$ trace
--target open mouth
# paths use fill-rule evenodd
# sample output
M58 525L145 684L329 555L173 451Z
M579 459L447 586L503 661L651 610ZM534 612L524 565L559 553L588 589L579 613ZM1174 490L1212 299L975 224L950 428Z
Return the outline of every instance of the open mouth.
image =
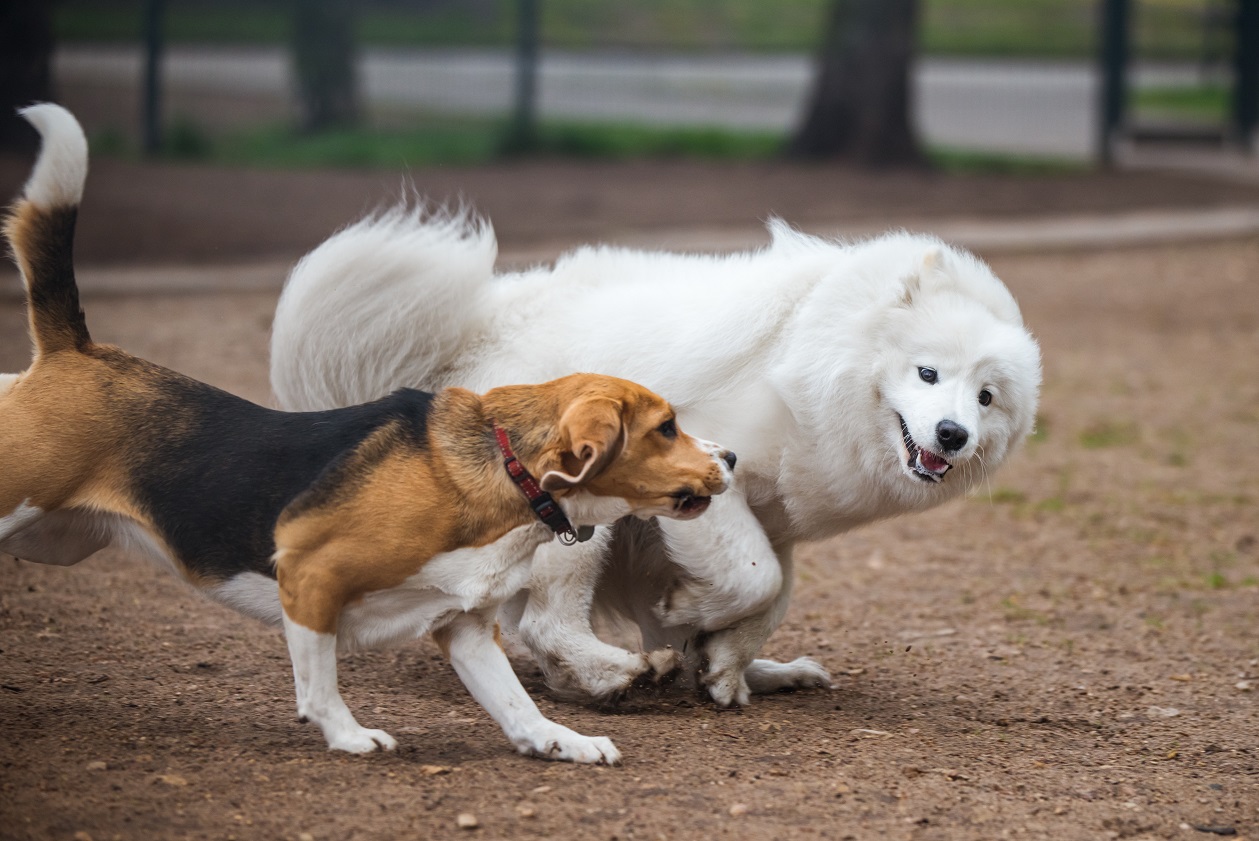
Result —
M915 442L910 433L904 418L897 414L902 434L902 440L907 452L907 459L906 464L912 475L924 481L940 482L952 465L942 457L928 450L922 448Z
M711 502L711 497L694 495L687 491L682 491L672 495L673 501L673 512L676 517L687 518L697 516L705 511Z

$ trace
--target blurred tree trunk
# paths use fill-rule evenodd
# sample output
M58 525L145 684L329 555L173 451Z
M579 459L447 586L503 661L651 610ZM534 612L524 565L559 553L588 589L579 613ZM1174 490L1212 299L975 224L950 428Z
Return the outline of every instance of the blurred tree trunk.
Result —
M300 107L300 128L307 133L332 127L352 125L359 120L356 71L355 14L356 3L352 0L293 0L292 50Z
M788 156L812 159L840 159L861 165L880 166L921 165L924 160L912 122L911 76L917 45L918 0L832 0L806 117L787 146Z
M51 100L51 61L53 46L51 3L46 0L0 0L0 149L19 151L33 151L38 145L36 132L16 113L16 109L37 102Z

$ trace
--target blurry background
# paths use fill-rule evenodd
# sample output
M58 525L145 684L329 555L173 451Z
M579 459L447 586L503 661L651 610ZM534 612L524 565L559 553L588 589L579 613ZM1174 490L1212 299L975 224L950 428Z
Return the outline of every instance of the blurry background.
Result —
M605 0L78 0L10 3L8 9L9 64L38 63L41 49L51 54L49 92L70 104L87 124L98 154L135 155L146 147L165 156L257 165L411 165L481 162L523 151L592 156L689 155L726 158L833 157L886 165L926 160L944 168L1086 163L1111 153L1101 138L1183 140L1245 148L1253 135L1257 94L1259 34L1253 0L651 0L623 4ZM1109 67L1119 88L1107 105L1104 69Z

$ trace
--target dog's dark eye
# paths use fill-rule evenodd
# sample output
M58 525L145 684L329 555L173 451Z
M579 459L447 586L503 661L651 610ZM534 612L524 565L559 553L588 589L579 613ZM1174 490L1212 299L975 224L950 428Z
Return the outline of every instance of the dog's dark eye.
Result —
M988 406L992 400L992 394L986 389L980 391L978 395L978 402L983 406Z
M661 424L657 429L660 434L667 439L674 439L677 435L677 429L675 419L670 419Z
M938 380L938 374L936 370L928 367L919 367L918 372L921 379L928 384L935 384Z

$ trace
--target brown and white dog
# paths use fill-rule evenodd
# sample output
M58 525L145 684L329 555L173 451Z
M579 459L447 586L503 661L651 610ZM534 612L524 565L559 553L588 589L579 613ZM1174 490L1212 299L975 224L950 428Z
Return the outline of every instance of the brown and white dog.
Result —
M44 137L39 160L5 231L26 284L34 358L27 372L0 377L0 550L35 562L71 565L112 543L125 543L162 560L202 593L261 619L283 625L293 663L299 716L319 724L331 748L355 752L395 747L392 736L359 726L337 690L336 651L433 634L467 687L521 753L580 762L617 762L620 754L608 739L584 737L543 717L521 686L496 639L495 609L527 583L533 550L556 537L629 515L694 518L730 483L734 454L681 433L668 402L630 381L580 373L542 384L496 388L482 395L455 388L433 394L405 389L370 404L325 412L287 413L264 408L91 339L79 303L72 262L72 239L87 168L87 144L73 115L47 103L22 112Z

